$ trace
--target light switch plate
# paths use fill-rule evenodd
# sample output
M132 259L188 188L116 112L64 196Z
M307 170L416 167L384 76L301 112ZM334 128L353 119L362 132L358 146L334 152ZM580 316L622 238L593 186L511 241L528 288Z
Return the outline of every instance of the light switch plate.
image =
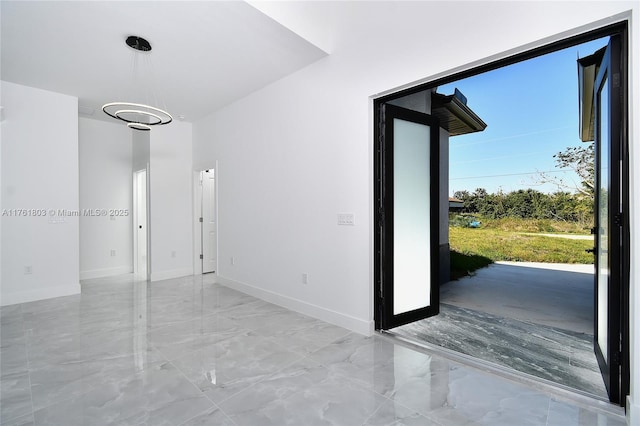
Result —
M337 218L338 216L338 225L352 226L355 225L355 218L353 213L338 213Z

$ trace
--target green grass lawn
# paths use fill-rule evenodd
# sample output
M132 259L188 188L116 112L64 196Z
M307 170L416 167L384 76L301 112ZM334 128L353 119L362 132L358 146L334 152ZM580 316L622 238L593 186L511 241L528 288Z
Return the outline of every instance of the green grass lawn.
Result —
M533 219L511 218L491 219L478 217L482 224L482 229L492 229L504 231L535 233L547 233L568 234L589 235L590 229L593 225L589 223L571 222L546 219Z
M482 227L476 228L450 227L450 239L452 280L496 261L524 261L550 263L566 263L593 264L594 256L585 250L593 247L593 240L576 240L538 235L533 235L529 233L579 234L588 235L583 226L564 222L542 221L510 218L495 221L482 219Z

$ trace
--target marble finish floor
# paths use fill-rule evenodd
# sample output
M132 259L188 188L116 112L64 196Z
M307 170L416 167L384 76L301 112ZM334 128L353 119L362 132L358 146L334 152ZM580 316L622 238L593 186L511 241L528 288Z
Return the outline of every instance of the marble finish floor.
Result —
M448 359L434 353L412 349L377 335L366 337L283 308L214 283L214 276L196 276L150 283L136 282L128 276L83 282L82 294L0 308L0 423L5 426L50 425L384 425L563 425L625 425L625 418L601 403L561 397Z
M394 333L409 339L439 346L540 378L608 400L606 389L593 350L593 336L585 334L497 316L483 312L441 303L439 315L392 329Z

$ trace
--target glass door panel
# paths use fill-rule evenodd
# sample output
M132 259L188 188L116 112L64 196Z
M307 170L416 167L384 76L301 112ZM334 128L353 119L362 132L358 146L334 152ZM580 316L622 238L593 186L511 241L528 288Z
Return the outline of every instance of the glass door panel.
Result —
M601 88L598 94L597 102L600 107L598 141L597 148L599 181L597 191L597 216L598 232L596 244L597 286L597 333L597 343L603 356L604 361L608 362L608 307L609 263L609 220L608 195L610 191L610 170L609 166L610 154L610 141L608 129L609 118L608 109L608 80L606 76L602 81Z
M396 118L393 123L394 133L393 203L393 220L393 249L394 316L430 305L431 286L425 284L430 282L430 196L430 126Z

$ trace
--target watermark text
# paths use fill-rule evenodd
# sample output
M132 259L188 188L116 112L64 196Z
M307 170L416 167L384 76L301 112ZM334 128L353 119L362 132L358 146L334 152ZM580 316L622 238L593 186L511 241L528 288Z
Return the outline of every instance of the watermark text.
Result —
M2 209L2 217L100 217L104 216L127 217L130 213L130 209L94 209L90 208L84 209L43 209L32 208L28 209Z

